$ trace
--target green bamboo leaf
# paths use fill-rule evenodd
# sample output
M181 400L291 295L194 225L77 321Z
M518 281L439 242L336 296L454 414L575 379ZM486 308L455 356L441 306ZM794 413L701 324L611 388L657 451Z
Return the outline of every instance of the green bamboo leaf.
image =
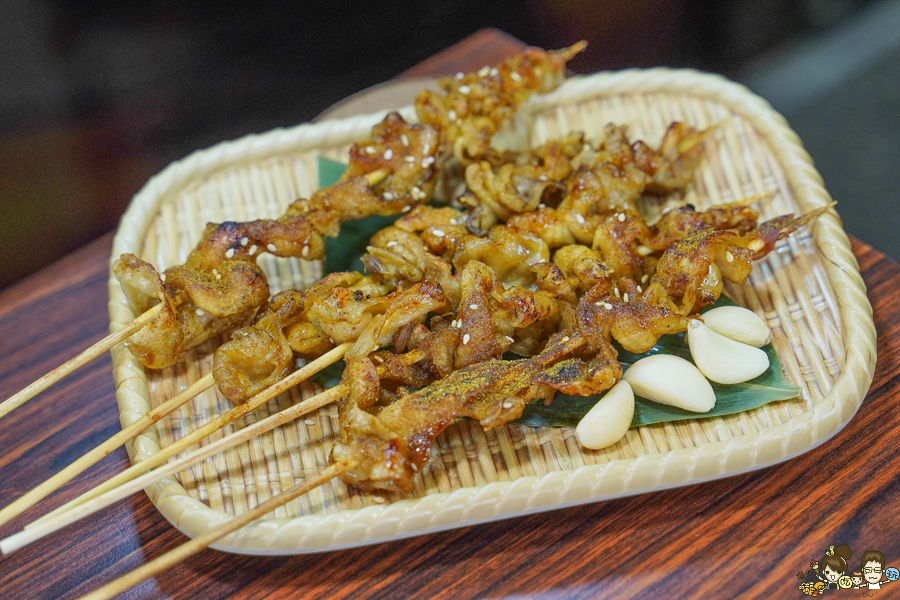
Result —
M346 170L348 165L343 163L326 158L321 155L317 157L317 164L319 188L325 188L335 184L340 178Z
M365 252L369 241L376 232L394 223L399 216L382 216L375 215L357 220L347 221L342 224L340 233L337 238L325 238L325 257L323 263L323 272L328 273L351 271L364 272L364 267L360 259ZM346 170L347 165L318 155L318 176L320 188L327 187L336 183Z
M340 382L346 363L342 359L331 364L313 375L312 378L315 383L327 389L337 386Z

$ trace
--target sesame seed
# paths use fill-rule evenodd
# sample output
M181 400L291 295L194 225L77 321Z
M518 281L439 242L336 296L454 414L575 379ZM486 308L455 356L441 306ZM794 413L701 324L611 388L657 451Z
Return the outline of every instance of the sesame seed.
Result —
M614 288L614 293L617 298L620 297L620 292L618 288L616 288L618 287Z
M490 71L490 67L486 65L486 66L482 67L477 73L479 77L485 77Z
M510 77L513 81L520 82L521 82L523 78L522 77L517 71L513 71L511 72L510 73Z
M456 329L457 328L461 328L462 324L461 320L456 320L457 321L454 321Z
M625 293L623 297L623 301L626 303L628 303L629 299L629 297L628 293Z
M247 246L249 242L249 238L247 237L243 237L240 242L241 244L241 246L245 247Z
M269 252L274 252L278 249L277 248L274 244L270 243L266 247Z
M492 76L496 76L499 74L499 70L496 68L492 68L491 70L490 68L489 74Z
M455 76L455 79L460 80L464 78L464 73L462 72L457 72Z
M470 336L469 334L465 334L462 341L463 345L467 345L470 340Z
M626 217L625 213L619 213L618 217L617 217L619 222L625 222L626 218Z
M547 181L548 179L547 175L543 174L542 174L537 178L541 181Z
M308 257L309 253L309 246L304 246L302 249L301 254L304 258Z
M390 192L384 192L382 195L382 196L385 200L389 200L393 199L393 194Z
M410 211L412 207L410 206L405 206L402 210L403 213L408 212Z
M404 157L404 160L409 163L414 163L416 159L417 158L411 155L409 155Z
M598 307L603 305L603 303L602 303L598 301L594 303L596 307L597 305Z
M585 143L582 148L582 151L588 152L586 151L591 151L591 148L590 144L586 143Z
M467 85L462 85L460 86L459 86L458 90L460 94L465 95L469 94L471 90L469 86Z
M195 314L198 316L202 316L205 314L203 310L199 308L198 307L195 311Z
M216 276L219 274L216 268L214 268L212 269L212 273L215 277Z
M544 203L540 203L538 206L539 209L543 209L547 207L546 206Z
M384 363L384 359L380 356L376 356L378 355L374 356L373 355L373 359L380 363Z
M216 280L220 280L222 279L222 275L218 274L215 275Z
M725 255L726 259L729 263L734 261L734 257L732 253L730 251L726 251Z
M644 274L641 279L641 282L645 284L646 284L649 279L649 274Z
M385 246L389 248L392 247L398 244L398 242L394 241L389 241Z
M432 233L437 237L441 238L445 236L445 232L441 230L433 230L433 232Z
M505 338L510 344L514 343L515 339L509 336L505 336Z
M561 342L564 343L568 342L570 339L570 337L568 336L566 336L562 338Z
M586 222L584 217L581 215L577 213L575 213L575 218L578 223L583 225Z
M381 504L385 502L386 501L385 498L384 498L380 496L374 496L373 499L374 502L378 504Z
M160 280L163 282L165 282L167 277L165 273L162 273L160 276Z
M311 419L305 419L304 422L307 425L314 425L315 423L315 421Z
M604 308L608 309L606 310L610 310L613 308L612 304L608 303L604 303Z
M432 156L428 156L422 160L421 164L423 168L426 168L435 163L435 158Z
M249 255L252 256L256 253L257 249L257 247L255 244L251 246L248 251Z
M231 258L234 256L235 252L236 251L232 248L230 248L226 251L225 255L227 258Z
M638 292L641 293L643 292L643 290L641 286L639 284L637 287Z
M478 304L470 304L469 307L470 310L477 310L478 308Z
M393 156L393 151L390 147L384 152L383 156L385 160L391 160Z
M429 154L431 147L430 143L426 143L423 147L423 151L422 149L423 154Z
M452 109L448 111L448 120L452 122L457 120L457 114L455 110Z
M513 403L509 402L504 402L502 405L503 408L508 409L513 407Z
M375 147L370 145L365 148L365 152L368 154L374 154L378 151L374 148Z
M408 147L410 144L410 142L408 137L405 133L400 135L401 142L404 147Z
M458 224L458 220L454 218L451 218L449 221L450 224L452 225L456 225Z

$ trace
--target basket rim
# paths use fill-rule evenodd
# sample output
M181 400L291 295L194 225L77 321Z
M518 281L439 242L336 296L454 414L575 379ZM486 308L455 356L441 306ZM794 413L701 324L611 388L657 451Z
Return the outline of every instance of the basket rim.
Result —
M793 458L829 440L855 415L872 381L876 357L876 337L871 306L848 238L835 211L830 209L811 226L814 243L824 259L827 276L836 296L844 326L845 364L829 392L810 410L763 430L697 446L500 482L381 505L326 514L256 521L224 538L212 548L244 554L279 555L338 550L576 505L699 483L756 470ZM744 86L718 75L687 69L651 68L606 72L574 77L549 94L533 98L522 108L528 111L599 96L666 92L692 95L719 102L743 117L763 136L780 164L797 201L805 212L831 203L831 199L798 136L769 104ZM111 262L123 253L139 251L146 232L163 202L198 180L234 165L346 143L379 122L389 110L371 114L277 129L228 141L194 152L153 176L132 199L114 237ZM164 516L184 534L195 538L232 517L197 501L172 477L146 488L153 502ZM127 426L150 410L146 370L121 345L113 350L113 368L122 425ZM110 330L118 331L134 318L116 279L110 274ZM154 427L126 446L133 463L159 450ZM400 110L405 118L415 114L411 106Z

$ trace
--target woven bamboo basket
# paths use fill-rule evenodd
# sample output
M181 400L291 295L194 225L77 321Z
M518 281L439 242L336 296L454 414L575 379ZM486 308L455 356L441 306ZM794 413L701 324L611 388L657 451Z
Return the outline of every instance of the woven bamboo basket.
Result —
M799 230L756 266L747 285L725 289L732 298L762 316L773 330L774 342L788 379L802 388L801 396L735 415L632 428L616 446L595 452L580 447L569 428L534 428L512 424L484 432L474 421L455 420L435 442L429 463L410 494L366 494L334 480L219 541L215 548L237 553L278 555L335 550L720 478L767 466L807 451L831 437L855 414L872 380L875 360L875 330L864 284L837 214L830 210L810 227ZM768 104L743 87L717 76L684 70L651 69L604 73L571 79L552 94L529 100L516 121L521 135L534 145L574 129L598 140L606 123L628 124L630 136L657 146L668 124L677 119L700 129L721 121L720 130L708 142L688 200L701 209L772 190L775 196L762 207L763 217L809 211L831 201L797 136ZM279 216L295 197L307 197L317 188L317 155L346 161L349 143L365 138L383 113L271 131L196 152L154 176L134 198L116 234L112 258L131 251L162 269L182 262L199 239L205 223ZM324 469L338 428L336 407L327 406L146 489L161 513L186 535L197 536ZM114 351L114 373L122 423L125 427L209 371L217 341L196 348L182 364L160 371L147 371L121 346ZM141 461L231 406L214 388L168 416L127 446L132 462ZM269 275L272 291L307 285L321 276L320 263L265 256L259 260ZM320 391L308 381L203 442L210 443ZM109 279L111 329L115 331L134 318L115 279Z

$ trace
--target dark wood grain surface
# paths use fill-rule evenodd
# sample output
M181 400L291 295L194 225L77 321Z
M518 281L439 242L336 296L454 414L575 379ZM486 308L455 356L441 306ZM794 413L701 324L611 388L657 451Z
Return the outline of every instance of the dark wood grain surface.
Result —
M900 422L895 400L900 379L900 299L900 264L860 240L852 240L871 299L878 336L878 360L874 383L857 415L840 433L819 447L785 463L728 479L346 551L282 558L242 557L207 550L122 596L128 598L222 599L227 598L615 598L648 597L722 598L800 598L798 573L808 571L810 559L821 560L828 545L845 543L852 548L851 568L866 549L882 550L890 566L900 566ZM111 238L109 234L0 294L0 399L4 399L106 334L108 326L106 287ZM141 494L0 560L0 599L76 598L186 541ZM103 357L0 420L0 505L5 505L120 429L109 357ZM496 62L521 46L518 40L488 29L411 69L410 74L450 73ZM12 534L30 520L127 467L127 455L121 448L30 512L0 528L0 538ZM873 593L873 597L900 597L900 581Z

